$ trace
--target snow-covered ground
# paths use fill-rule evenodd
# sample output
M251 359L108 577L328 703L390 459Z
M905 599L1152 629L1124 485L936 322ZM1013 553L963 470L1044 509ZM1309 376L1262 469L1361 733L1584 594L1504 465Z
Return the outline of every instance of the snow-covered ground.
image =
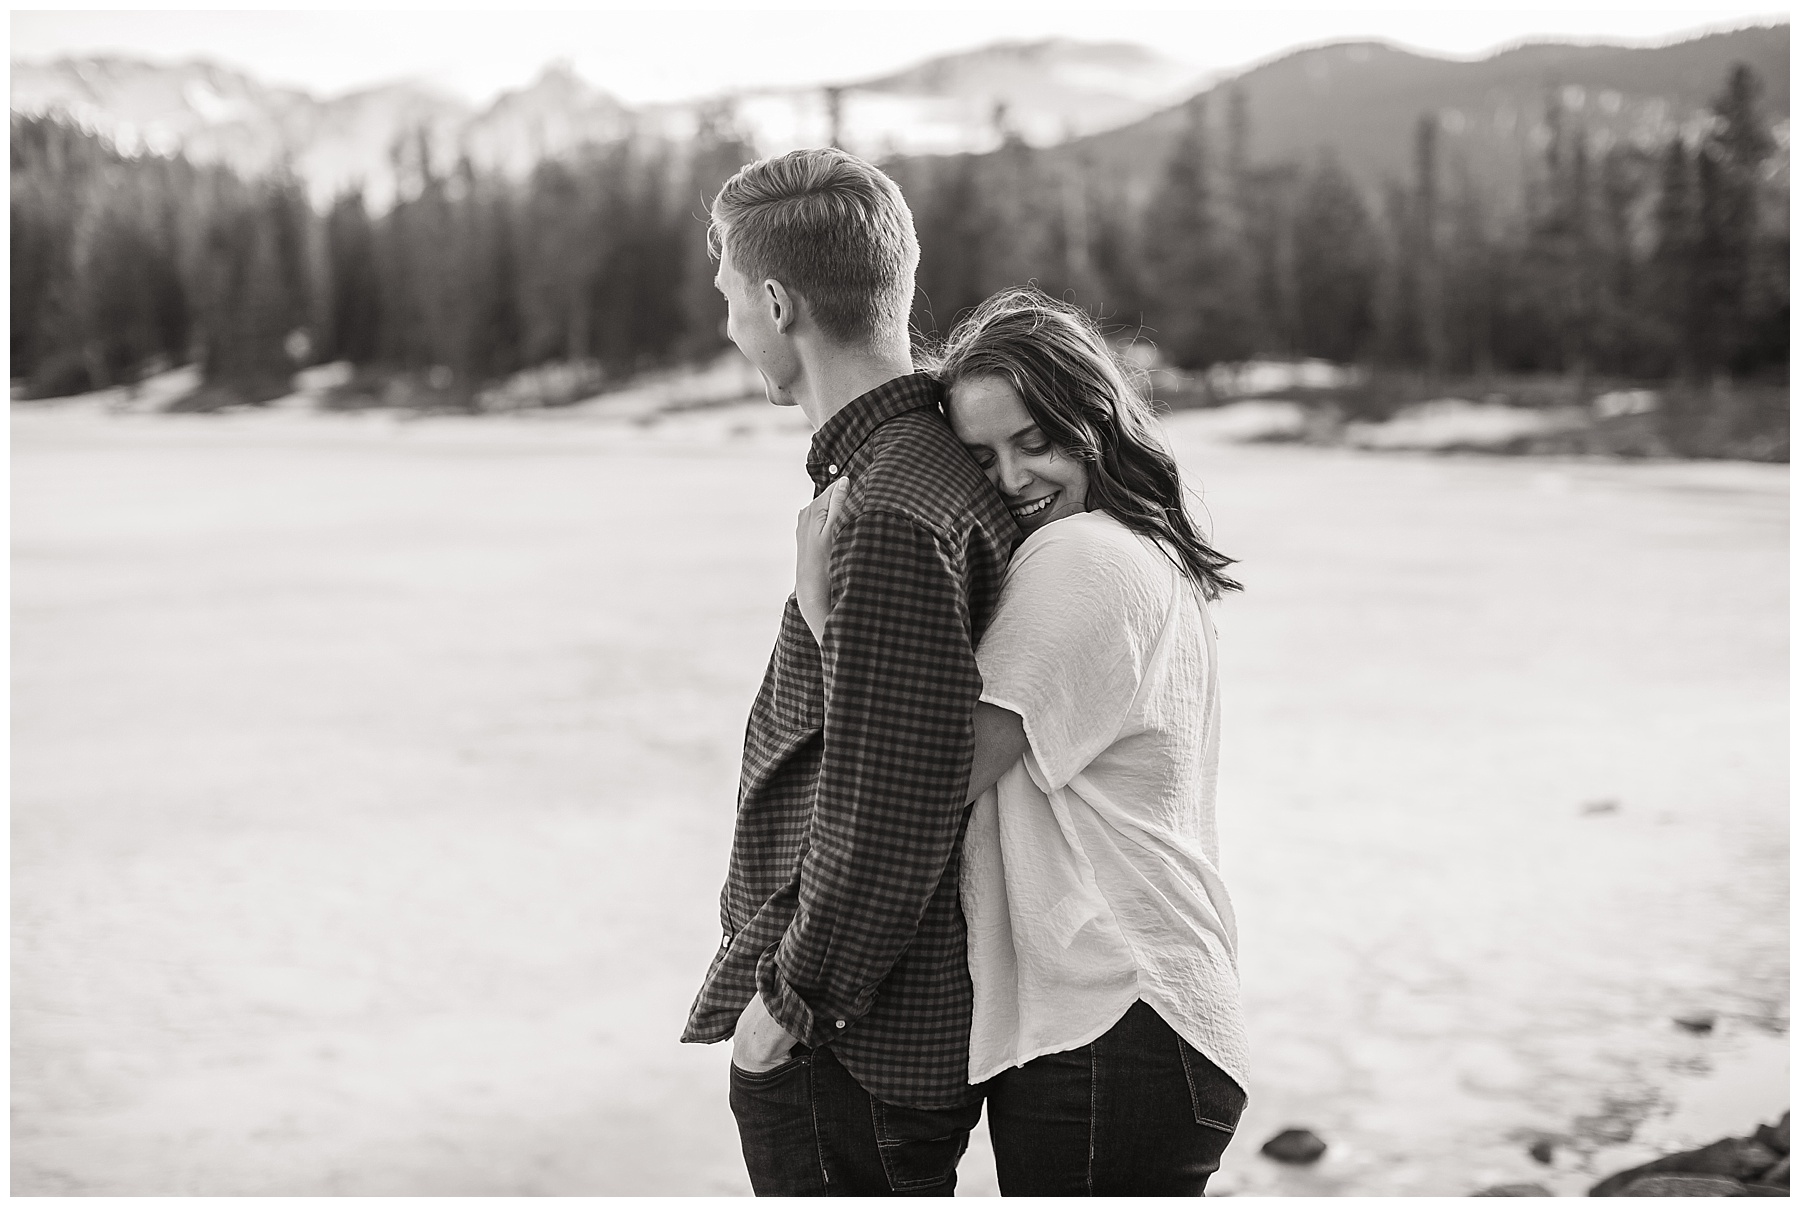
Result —
M792 517L807 495L799 417L758 404L618 422L580 415L474 420L270 412L182 418L78 404L13 407L13 1192L118 1194L745 1193L725 1091L726 1050L675 1042L715 938L742 727L790 581ZM1251 1105L1216 1192L1464 1194L1490 1182L1536 1180L1570 1194L1653 1149L1745 1130L1787 1105L1787 467L1462 459L1217 443L1184 414L1170 426L1250 591L1219 609L1226 688L1222 832L1239 913L1255 1075ZM1293 1172L1255 1153L1284 1126L1312 1126L1332 1147L1318 1167ZM965 1163L963 1193L992 1193L991 1159L980 1141ZM1549 1170L1523 1152L1539 1132L1568 1138ZM1720 1014L1704 1038L1669 1022L1691 1008Z

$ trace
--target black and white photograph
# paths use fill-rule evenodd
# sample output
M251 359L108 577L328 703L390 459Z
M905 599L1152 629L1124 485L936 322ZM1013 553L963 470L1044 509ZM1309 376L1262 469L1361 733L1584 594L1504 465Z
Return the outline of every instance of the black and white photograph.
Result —
M11 1193L20 1197L685 1196L1788 1197L1790 1181L1789 14L1723 5L1650 10L1614 2L1563 8L1115 7L11 10Z

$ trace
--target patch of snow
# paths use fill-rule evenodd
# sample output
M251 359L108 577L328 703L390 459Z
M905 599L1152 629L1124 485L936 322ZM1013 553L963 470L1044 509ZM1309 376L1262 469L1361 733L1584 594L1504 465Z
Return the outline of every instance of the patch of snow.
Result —
M1602 418L1612 418L1624 415L1648 413L1656 410L1659 404L1659 395L1654 391L1641 389L1608 392L1595 398L1592 405L1595 414Z
M1436 400L1408 408L1384 423L1355 422L1345 425L1344 440L1353 447L1395 450L1411 449L1426 450L1460 447L1496 447L1522 437L1568 430L1580 426L1585 417L1580 411L1556 410L1535 410L1452 398Z
M300 370L295 376L296 389L301 392L317 393L348 384L354 376L354 366L348 361L334 361Z
M1252 399L1208 409L1184 411L1162 418L1163 426L1176 428L1204 440L1238 443L1298 438L1305 431L1307 416L1306 407L1288 400Z
M1209 383L1219 393L1239 395L1265 394L1282 390L1343 388L1356 382L1360 373L1354 368L1319 359L1298 361L1250 361L1237 364L1215 366L1205 374Z
M236 120L244 116L247 108L242 102L232 101L222 96L207 83L199 79L190 79L182 87L183 96L191 108L209 123L222 123Z

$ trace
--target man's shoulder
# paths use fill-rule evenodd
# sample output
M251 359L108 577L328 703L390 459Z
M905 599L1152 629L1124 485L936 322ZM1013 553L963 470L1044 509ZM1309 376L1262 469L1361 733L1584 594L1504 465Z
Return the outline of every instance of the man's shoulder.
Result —
M962 447L942 417L931 410L920 409L895 417L872 434L866 447L867 460L854 471L862 510L878 509L902 515L945 535L965 528L973 521L993 524L1010 519L980 468Z

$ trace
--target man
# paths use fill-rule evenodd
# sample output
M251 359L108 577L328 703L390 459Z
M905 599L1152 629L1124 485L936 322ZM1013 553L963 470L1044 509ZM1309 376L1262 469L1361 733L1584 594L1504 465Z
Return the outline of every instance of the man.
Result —
M1010 514L941 418L937 383L913 370L907 326L918 254L910 211L891 179L840 149L802 150L745 166L714 200L711 229L731 338L762 374L771 403L801 407L815 430L807 464L817 495L842 477L842 519L832 557L830 612L817 642L791 597L746 735L736 832L721 908L725 935L682 1035L688 1043L733 1039L731 1102L757 1194L949 1194L981 1102L966 1080L971 998L958 884L972 750L971 720L981 687L972 649L990 616L1018 530Z

